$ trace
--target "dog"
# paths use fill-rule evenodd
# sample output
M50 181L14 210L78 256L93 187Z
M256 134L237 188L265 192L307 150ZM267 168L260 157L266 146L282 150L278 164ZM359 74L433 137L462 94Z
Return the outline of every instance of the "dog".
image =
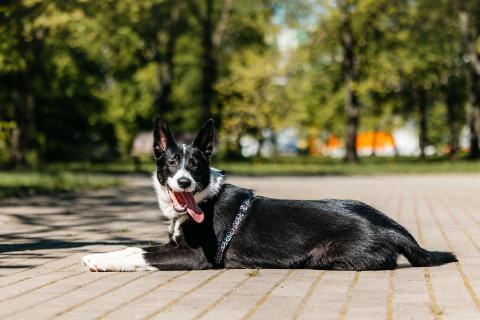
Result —
M379 211L359 201L330 199L318 200L282 200L255 195L252 190L241 188L224 182L224 172L210 167L214 141L214 123L211 119L202 126L191 145L177 144L165 121L157 119L155 123L153 148L156 164L156 170L153 175L153 182L161 212L169 221L169 243L147 248L130 247L123 250L110 253L91 254L83 257L83 263L92 271L188 270L216 268L304 268L331 270L383 270L396 268L398 255L404 255L413 267L434 266L457 261L455 255L449 252L431 251L422 248L406 229Z

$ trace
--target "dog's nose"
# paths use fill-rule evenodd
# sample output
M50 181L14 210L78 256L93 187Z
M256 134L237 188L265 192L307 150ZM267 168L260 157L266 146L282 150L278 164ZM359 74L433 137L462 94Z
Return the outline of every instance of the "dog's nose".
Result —
M191 180L187 178L183 177L181 177L177 179L177 182L180 187L184 189L188 188L191 184Z

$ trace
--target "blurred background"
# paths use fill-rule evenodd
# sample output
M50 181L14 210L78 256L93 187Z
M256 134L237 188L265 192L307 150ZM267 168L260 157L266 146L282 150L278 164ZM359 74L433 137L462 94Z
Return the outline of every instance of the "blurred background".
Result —
M105 1L84 0L5 0L0 3L0 169L4 195L30 194L34 189L27 186L53 179L51 190L69 189L69 181L80 172L116 173L147 172L154 168L150 153L153 118L158 115L166 119L181 141L189 141L202 122L209 118L215 118L218 140L215 165L237 174L354 174L423 172L479 172L480 102L480 3L476 0L130 0ZM18 188L21 176L26 187ZM90 176L84 183L93 184Z

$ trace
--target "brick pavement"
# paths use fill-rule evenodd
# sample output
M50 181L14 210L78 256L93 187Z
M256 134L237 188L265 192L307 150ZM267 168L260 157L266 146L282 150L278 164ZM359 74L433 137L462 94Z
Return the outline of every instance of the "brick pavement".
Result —
M401 259L401 268L392 271L358 272L339 272L315 270L224 270L117 273L89 273L79 261L86 252L106 252L121 249L128 245L153 243L166 239L166 223L160 220L148 177L129 177L130 186L118 189L17 200L3 200L0 205L0 319L310 319L480 319L480 175L445 175L440 176L397 176L360 177L230 178L231 182L256 189L258 194L278 197L312 199L333 197L359 199L380 209L407 227L425 248L454 251L458 256L460 263L433 268L410 268L405 259Z

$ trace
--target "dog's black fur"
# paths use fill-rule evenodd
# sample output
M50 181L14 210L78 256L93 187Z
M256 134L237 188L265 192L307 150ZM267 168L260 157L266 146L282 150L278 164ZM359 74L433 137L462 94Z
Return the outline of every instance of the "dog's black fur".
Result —
M256 196L251 203L247 214L226 251L224 262L225 268L302 268L344 270L373 270L392 269L397 266L398 255L404 255L413 266L435 266L458 260L451 252L430 251L423 249L406 229L379 211L359 201L327 199L323 200L282 200ZM224 184L218 193L199 204L205 215L204 222L198 223L189 219L182 224L182 233L168 244L147 249L144 258L148 264L160 270L205 269L214 267L214 257L216 253L218 242L222 240L232 223L242 201L252 191L228 184ZM199 184L199 192L208 185L210 157L212 150L214 136L213 122L209 121L202 128L186 155L187 168L193 177ZM182 155L180 147L176 144L165 122L156 120L154 150L156 156L157 176L160 183L164 185L177 168Z

